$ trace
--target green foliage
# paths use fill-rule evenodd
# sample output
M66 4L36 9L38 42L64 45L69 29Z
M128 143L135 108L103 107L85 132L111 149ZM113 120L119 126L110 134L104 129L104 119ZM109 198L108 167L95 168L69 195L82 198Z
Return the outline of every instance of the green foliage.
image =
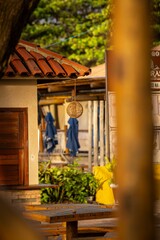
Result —
M154 46L160 44L160 0L153 0L152 3L152 21L153 37L153 44Z
M48 49L59 53L67 57L72 60L76 61L89 67L97 65L104 62L104 56L106 45L108 45L110 39L112 21L111 20L111 11L112 9L111 0L57 0L41 0L37 8L34 12L30 19L29 23L25 29L22 34L22 38L31 42L39 43L42 47L50 46Z
M106 162L105 168L106 167L108 171L113 173L111 177L108 181L109 186L111 183L115 183L116 182L115 177L115 172L117 164L117 162L114 156L112 159L113 160L109 160L106 156L105 160Z
M51 50L59 53L73 60L90 67L95 66L104 62L105 48L110 47L110 40L112 33L112 24L113 0L49 0L41 0L37 8L32 15L27 26L23 32L21 37L25 40L39 44L43 47L47 47ZM153 40L153 45L157 45L160 44L160 0L152 0L152 18Z
M95 176L91 173L86 173L81 170L78 165L76 161L72 164L66 167L58 168L60 167L49 168L49 162L48 164L44 163L40 165L39 172L39 182L44 184L45 183L55 184L59 186L58 187L57 189L46 188L41 190L41 202L44 203L50 203L52 202L59 203L67 201L71 202L75 202L86 203L87 201L87 197L90 196L95 196L97 188L98 188L98 181L93 177Z
M111 160L109 160L106 156L105 161L106 161L106 165L105 165L108 171L110 172L114 172L115 169L117 164L116 161L116 159L114 158Z

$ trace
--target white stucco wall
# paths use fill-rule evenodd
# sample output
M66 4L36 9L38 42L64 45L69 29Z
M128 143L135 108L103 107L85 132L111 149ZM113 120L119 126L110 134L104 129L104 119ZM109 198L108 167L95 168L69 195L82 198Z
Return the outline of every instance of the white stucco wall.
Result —
M36 80L16 80L10 79L12 80L1 80L0 83L0 107L17 108L22 108L24 107L28 109L28 145L29 153L28 151L29 163L29 184L37 184L38 182L38 134L37 113L37 89Z

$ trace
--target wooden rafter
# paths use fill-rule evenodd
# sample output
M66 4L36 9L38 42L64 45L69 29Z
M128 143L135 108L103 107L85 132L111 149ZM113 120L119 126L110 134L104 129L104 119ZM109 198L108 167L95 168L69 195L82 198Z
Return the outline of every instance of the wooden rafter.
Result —
M58 81L54 81L50 83L38 84L37 83L37 88L39 89L43 89L53 86L51 87L56 86L66 86L64 87L70 86L74 86L75 84L75 80L60 80ZM95 77L97 78L85 79L77 79L76 82L76 86L82 86L89 85L94 82L99 83L105 83L105 78L101 77L102 78L99 78Z

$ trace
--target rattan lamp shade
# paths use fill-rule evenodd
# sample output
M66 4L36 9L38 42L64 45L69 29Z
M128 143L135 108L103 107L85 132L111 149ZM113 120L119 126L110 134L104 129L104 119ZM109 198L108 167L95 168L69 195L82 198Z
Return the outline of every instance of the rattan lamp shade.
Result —
M81 116L83 112L83 108L81 104L78 102L76 101L74 101L70 103L67 108L67 114L72 118L77 118Z

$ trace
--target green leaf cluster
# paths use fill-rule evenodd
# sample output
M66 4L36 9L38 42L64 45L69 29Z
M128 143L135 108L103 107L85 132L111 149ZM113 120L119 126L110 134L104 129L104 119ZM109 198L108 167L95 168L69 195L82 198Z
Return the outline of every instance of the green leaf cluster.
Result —
M53 189L49 188L46 188L42 189L41 194L41 202L44 203L51 203L72 202L87 203L87 197L91 196L95 197L96 191L98 188L98 184L99 186L98 180L96 180L93 174L88 172L83 172L77 163L77 162L72 163L74 164L69 165L66 167L60 167L62 168L57 167L49 168L50 163L46 164L47 163L42 163L39 168L39 182L44 184L54 184L58 185L58 188Z
M112 158L112 160L109 160L107 157L105 158L106 164L105 166L109 172L114 172L115 168L116 168L117 164L115 157Z
M160 0L153 0L152 3L152 13L151 18L152 16L152 21L153 37L153 46L158 45L160 44Z
M112 173L111 178L107 180L109 185L112 183L115 183L116 181L115 177L115 173L117 165L117 162L115 157L113 157L110 161L106 156L105 160L106 162L105 166L108 171Z
M59 53L67 57L72 60L76 61L89 67L97 65L104 62L104 57L106 45L108 44L111 32L111 24L112 26L111 15L112 9L111 0L57 0L41 0L37 8L32 15L30 19L28 24L22 34L22 39L37 43L41 45L41 47L47 47L51 50Z
M72 60L91 67L105 62L105 49L111 46L111 40L113 24L112 16L114 7L113 0L48 0L40 0L39 4L30 19L28 24L24 30L21 37L25 40L36 43L53 51L63 55ZM153 45L160 44L160 0L153 0L152 3L152 15L151 13L152 21L151 26L153 30Z

